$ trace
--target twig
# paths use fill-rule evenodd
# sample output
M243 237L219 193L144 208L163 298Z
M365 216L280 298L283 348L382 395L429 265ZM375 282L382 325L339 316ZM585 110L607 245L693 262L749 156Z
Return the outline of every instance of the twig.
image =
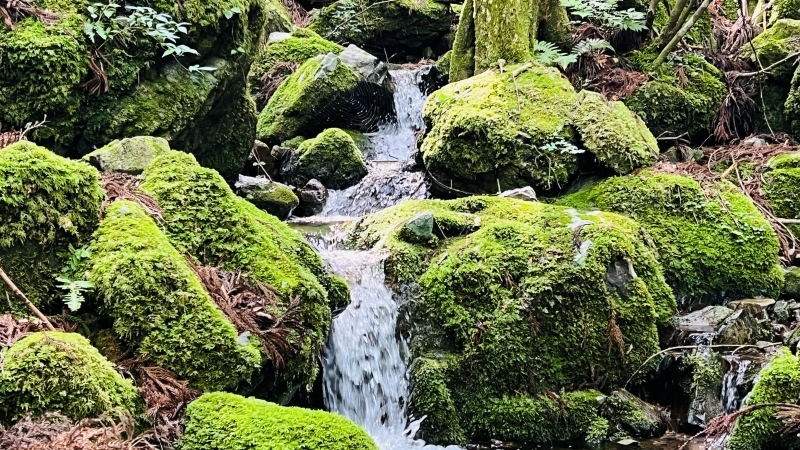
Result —
M767 67L754 72L748 72L735 74L736 78L744 77L748 77L755 76L768 71L778 66L791 59L796 57L800 57L800 51L790 55L774 63Z
M5 272L0 267L0 276L8 287L21 299L25 302L26 306L41 320L50 331L56 331L54 327L43 313L34 305L30 302L23 292L18 289L16 285L12 282Z
M675 35L664 48L656 59L653 64L653 71L657 70L669 54L677 45L694 25L703 13L707 10L711 0L704 0L692 16Z

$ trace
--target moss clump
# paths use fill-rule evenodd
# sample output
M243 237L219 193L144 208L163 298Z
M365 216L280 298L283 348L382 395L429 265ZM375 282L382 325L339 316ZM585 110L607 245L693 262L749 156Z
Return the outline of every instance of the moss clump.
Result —
M354 185L367 174L367 168L360 150L347 132L336 128L330 128L325 130L315 138L303 141L281 169L282 175L286 181L295 186L303 186L311 179L317 179L327 187L333 189L343 189Z
M170 151L169 144L165 139L146 136L140 136L113 141L107 145L84 156L82 160L91 164L101 171L106 172L118 172L132 174L139 174L157 157Z
M377 450L376 445L365 431L342 416L328 412L281 406L254 398L246 398L233 394L217 392L203 395L188 406L186 428L180 442L181 450L253 450L298 449L363 450Z
M35 305L43 306L48 302L54 281L53 276L59 272L61 264L58 254L67 251L70 245L79 247L86 241L97 225L100 205L104 195L99 183L97 171L86 164L67 160L54 154L46 149L26 141L22 141L0 150L0 266ZM0 282L0 296L14 298L14 294L6 290L5 284ZM28 313L22 304L14 311Z
M627 215L635 219L649 231L658 250L658 259L663 267L667 281L682 302L718 303L725 299L758 296L775 296L780 292L783 276L777 259L778 247L777 238L766 220L748 198L727 182L716 185L703 186L688 177L644 171L634 175L616 177L588 186L581 191L560 200L559 204L582 208L592 207Z
M106 359L83 337L75 333L51 332L39 332L27 336L3 352L4 366L0 381L0 420L6 425L11 424L30 412L35 418L46 412L58 411L75 421L88 417L96 417L106 411L117 407L126 409L136 415L142 413L142 407L135 385L116 372L112 363Z
M657 328L668 324L676 305L651 248L645 244L646 234L634 221L611 213L584 213L558 206L494 197L471 197L452 201L409 201L367 217L350 231L352 245L385 249L390 255L385 264L388 278L395 284L418 283L419 292L411 313L411 353L431 360L412 369L412 410L417 418L427 413L434 420L422 426L430 442L446 442L457 437L544 441L587 431L583 426L569 427L569 433L558 431L561 424L546 413L548 401L538 395L544 390L556 391L588 381L593 373L606 375L610 386L621 383L658 348ZM434 216L436 234L426 242L405 242L401 231L406 221L424 212Z
M576 94L572 86L554 69L534 66L513 77L511 66L502 74L492 71L446 86L430 95L423 110L427 129L420 151L428 170L443 184L468 192L488 193L530 185L547 190L564 184L578 167L578 145L584 145L603 164L621 173L652 162L656 148L654 138L630 111L619 103L607 104L594 94Z
M762 370L746 404L751 405L766 403L795 403L800 396L800 361L785 348L780 350L777 356ZM739 418L728 442L726 448L730 450L756 450L796 448L789 444L791 440L796 446L796 436L792 434L784 436L780 432L784 424L773 416L776 412L775 408L763 408Z
M350 68L344 64L334 55L330 53L324 57L312 59L306 62L277 89L259 116L257 134L258 139L270 143L276 143L300 135L315 135L319 130L314 130L313 120L327 104L333 103L353 89L359 81L358 75Z
M776 16L780 19L789 19L800 20L800 1L796 0L776 0L773 8Z
M319 256L303 238L281 221L234 194L217 172L199 166L193 156L179 152L173 152L155 160L143 175L144 182L141 187L158 201L165 212L165 230L170 241L180 252L190 254L205 265L220 265L226 270L241 270L278 289L282 294L281 314L289 305L289 299L297 297L301 300L297 317L304 325L307 331L301 336L291 336L297 350L295 354L284 356L287 366L275 383L275 397L280 396L290 391L293 386L312 383L317 371L316 357L327 333L330 320L329 300L331 304L346 303L350 293L340 278L327 272Z
M784 110L792 133L797 136L800 136L800 67L798 67L793 77L789 94L784 106Z
M753 39L752 44L755 49L755 56L750 47L746 45L743 57L751 59L754 63L758 61L765 68L784 59L788 56L800 50L800 42L796 39L800 32L800 20L781 19ZM770 70L770 74L778 83L790 83L795 68L790 59L784 63Z
M299 205L299 199L290 188L285 185L275 182L259 183L261 182L238 187L237 194L245 198L259 208L284 221L290 215L291 211Z
M113 329L142 359L148 359L175 372L201 390L235 388L240 381L249 381L251 375L261 362L258 340L238 342L236 330L213 302L184 258L170 243L153 220L135 203L120 200L109 207L91 245L90 280L96 287L97 294L103 308L114 320Z
M335 43L324 39L309 29L300 28L291 33L290 37L273 42L268 42L266 46L256 57L250 69L249 78L251 87L255 92L259 91L262 84L261 78L273 69L278 62L301 64L314 57L321 54L333 53L338 55L345 48Z
M785 154L772 158L769 162L769 167L775 168L763 174L763 188L766 198L777 217L793 219L800 218L800 193L797 188L800 177L800 158L795 154ZM800 226L794 225L787 225L795 235L800 235Z
M418 50L429 46L450 31L453 16L448 6L431 0L401 0L383 3L376 0L339 0L323 8L308 28L325 38L341 43L352 43L360 47L387 48L391 50Z
M722 79L722 73L698 55L688 54L672 60L670 64L663 64L657 73L653 72L651 65L658 53L644 50L634 54L631 60L641 71L651 73L655 78L641 87L624 103L642 118L652 133L657 136L667 133L676 136L686 132L691 136L701 138L711 134L713 127L712 121L728 90ZM683 85L675 71L680 71L685 74L687 83Z

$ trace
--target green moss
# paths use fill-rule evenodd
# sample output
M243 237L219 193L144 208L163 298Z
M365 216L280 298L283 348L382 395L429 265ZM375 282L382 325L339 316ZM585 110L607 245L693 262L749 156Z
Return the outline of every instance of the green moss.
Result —
M428 394L412 394L415 417L431 413L431 429L423 422L423 429L432 442L446 442L462 432L467 439L489 437L540 442L564 437L539 395L544 389L553 391L588 381L593 373L606 375L610 386L622 382L658 348L657 328L668 323L676 307L652 250L645 244L647 235L633 220L609 213L583 213L563 207L496 197L471 197L452 201L409 201L369 216L350 229L351 244L363 248L385 249L390 255L385 263L388 279L395 284L418 283L420 291L412 312L412 354L435 360L412 371L412 384L424 386ZM403 242L400 230L409 219L426 211L435 217L436 238L424 243ZM618 325L623 341L611 340L608 331ZM586 420L585 427L567 427L575 436L587 430L592 420Z
M654 138L634 115L619 103L607 104L596 94L576 94L569 82L555 69L535 66L523 71L513 79L513 65L503 73L488 71L474 77L448 85L430 95L423 110L427 128L420 150L427 169L443 184L467 192L490 193L529 185L546 190L555 188L566 182L578 167L577 145L584 145L602 163L622 173L652 162L656 148Z
M48 304L54 281L53 276L60 271L61 262L58 253L67 251L70 245L79 247L86 241L97 225L100 205L104 195L99 183L97 171L86 164L68 160L30 142L22 141L0 150L0 265L20 289L24 291L34 304L41 306ZM4 282L0 287L0 296L14 298L14 294L6 290ZM27 313L27 309L21 304L11 309L17 312Z
M336 277L326 271L319 256L303 238L281 221L235 195L217 172L199 166L193 156L176 151L155 160L144 173L142 188L156 199L164 210L166 232L170 241L180 252L190 254L206 265L220 265L226 270L240 270L253 275L258 280L272 285L282 293L283 302L279 307L282 313L288 307L290 298L300 297L298 318L308 330L301 336L291 336L297 350L294 355L283 355L288 366L276 381L276 397L289 392L293 386L312 382L317 372L317 353L327 334L330 318L328 303L339 304L347 301L349 294Z
M294 148L294 149L298 148L300 144L306 140L307 140L307 138L303 136L297 136L292 138L281 143L282 148L283 147Z
M687 302L718 303L725 299L763 295L772 296L779 294L782 283L782 273L777 258L778 248L777 239L771 227L749 199L728 183L704 186L687 177L644 171L627 177L615 177L587 187L578 193L563 198L559 204L583 208L593 207L630 216L643 225L652 236L667 280L681 300Z
M713 126L712 122L727 91L726 85L721 81L722 75L720 71L706 62L702 57L692 54L687 54L661 66L658 73L653 73L651 65L657 54L650 51L640 51L631 56L631 60L642 72L650 72L655 78L641 87L629 98L625 102L627 106L641 117L654 135L659 136L665 133L677 136L687 131L691 137L704 137L710 135ZM681 70L686 76L686 85L682 84L676 72Z
M367 168L360 150L348 133L337 128L331 128L325 130L315 138L303 141L282 169L282 174L285 180L294 186L303 186L311 179L317 179L327 187L333 189L342 189L355 185L367 172Z
M412 394L410 401L410 412L413 417L419 417L426 416L423 429L417 437L432 443L432 441L463 444L467 441L464 432L460 424L460 413L456 408L447 385L450 376L447 372L448 366L446 359L426 358L422 357L415 360L411 368L411 377L413 381Z
M261 362L258 339L243 343L237 342L237 331L213 302L184 258L169 242L153 220L135 203L122 201L115 203L108 209L91 245L90 278L104 309L114 320L113 329L142 359L148 359L175 372L201 390L232 388L242 381L249 381L251 375Z
M800 20L800 1L796 0L777 0L773 6L775 15L780 19L789 19Z
M792 133L797 136L800 136L800 67L798 67L793 77L790 90L784 106L784 110Z
M800 41L796 40L800 32L800 20L781 19L753 39L752 44L755 49L755 56L749 46L744 47L743 57L748 58L755 63L759 61L762 67L768 67L784 59L788 56L800 50ZM795 70L791 60L787 60L786 62L770 70L770 74L778 83L789 83Z
M83 337L75 333L51 332L40 332L26 336L2 353L4 363L3 372L0 378L0 420L6 425L12 424L28 413L37 417L47 412L58 411L75 421L89 417L96 417L108 410L119 407L138 415L144 411L133 382L125 379L115 371L113 364L106 359Z
M281 406L254 398L245 398L237 395L217 392L203 395L188 406L186 429L180 442L180 450L280 450L303 449L356 450L377 450L376 445L365 431L340 415L321 411Z
M282 220L286 219L294 208L299 205L299 199L290 188L285 185L275 182L269 182L265 183L256 183L242 187L237 190L237 194L245 198L259 208L273 215Z
M449 82L454 83L468 78L474 75L475 65L475 34L473 14L474 0L465 0L460 16L455 38L450 59L449 72Z
M579 134L583 144L600 162L621 174L629 173L636 168L653 164L658 153L658 143L641 119L635 115L621 102L606 102L602 95L588 91L582 91L578 96L578 104L572 113L573 123Z
M781 349L778 354L760 374L752 392L748 398L746 404L753 405L764 403L795 403L800 396L800 361L786 349ZM774 417L775 408L764 408L740 417L726 445L729 450L758 450L792 448L787 441L797 438L793 435L783 437L779 432L783 427L783 423Z
M339 0L323 8L308 28L325 38L341 43L351 43L364 48L365 46L407 50L430 46L449 31L453 17L448 6L431 0L400 0L389 2L382 2L375 0Z
M82 160L91 164L101 171L106 172L118 172L132 174L140 174L156 157L166 153L170 150L168 142L164 139L147 136L141 136L113 141L107 145L84 156Z
M292 33L291 37L275 42L268 43L266 47L256 57L251 67L249 77L251 87L256 91L260 90L262 84L261 77L272 70L277 63L294 63L300 65L317 55L331 53L338 54L345 49L337 44L322 38L311 30L303 28L299 28Z
M359 80L355 72L331 54L324 59L328 62L323 66L323 59L317 58L307 61L277 89L258 118L257 138L268 143L276 143L309 132L315 133L321 130L313 130L313 118L327 105L334 102L354 88Z
M646 438L660 436L666 431L667 423L665 418L659 414L657 408L644 402L623 389L614 392L603 401L602 415L619 430L623 430L639 438Z
M795 167L798 161L787 154L774 158L770 161L770 165L774 165L787 168L777 168L768 172L763 175L763 188L766 199L769 203L777 217L791 219L800 218L800 191L798 191L798 182L800 182L800 168ZM796 225L787 225L795 235L800 235L800 227Z

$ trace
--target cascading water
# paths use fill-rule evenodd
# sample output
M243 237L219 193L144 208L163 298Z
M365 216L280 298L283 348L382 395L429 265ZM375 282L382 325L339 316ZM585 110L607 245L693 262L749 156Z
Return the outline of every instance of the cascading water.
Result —
M405 341L397 336L395 328L398 315L398 307L384 279L383 264L384 256L365 251L328 251L321 254L335 272L347 280L351 293L352 303L333 321L323 358L323 383L325 403L328 409L341 414L363 427L373 438L381 450L398 450L415 448L442 449L414 439L421 420L410 422L407 417L408 395L407 360L408 352ZM453 446L447 448L459 449Z
M359 216L395 205L407 199L427 197L427 191L422 174L404 171L404 167L416 150L416 134L425 128L421 113L426 97L419 89L416 70L392 70L389 74L393 77L396 88L394 100L398 120L382 125L377 132L368 134L373 148L366 158L369 168L369 173L360 183L345 190L329 190L329 198L321 214L326 217L341 216Z
M730 369L724 374L721 396L722 403L726 414L732 413L740 408L743 398L741 391L741 387L747 384L747 371L752 361L748 359L744 359L735 357L726 357L731 365Z

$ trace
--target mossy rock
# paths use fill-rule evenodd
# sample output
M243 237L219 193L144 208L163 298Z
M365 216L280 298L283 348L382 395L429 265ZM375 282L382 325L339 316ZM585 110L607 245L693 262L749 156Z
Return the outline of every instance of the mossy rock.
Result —
M433 45L442 37L449 32L454 16L447 5L430 0L401 0L389 2L382 2L375 0L339 0L322 9L308 27L323 37L339 43L351 43L363 48L375 49L376 53L383 54L384 49L390 54L400 52L417 51Z
M637 89L631 97L625 100L625 104L641 117L655 136L668 135L677 136L687 132L691 138L702 139L712 134L713 120L727 92L727 88L722 79L722 73L698 55L690 54L683 55L681 59L662 65L657 73L653 72L651 65L658 53L649 48L635 53L630 59L641 71L653 74L653 79ZM676 69L685 72L687 83L683 86L676 73Z
M626 215L638 221L651 235L667 280L681 302L687 305L704 304L718 304L725 300L748 298L761 295L771 297L779 294L783 281L782 271L777 258L778 240L770 225L747 197L727 182L714 185L702 185L688 177L643 171L626 177L615 177L587 186L577 193L565 197L557 203L578 208L594 208Z
M249 382L252 374L261 364L260 343L256 337L240 342L235 328L214 303L182 255L171 244L152 218L135 202L119 201L109 206L91 244L90 274L89 279L94 285L103 309L114 321L113 330L141 358L173 371L181 378L189 380L196 388L207 391L235 387L241 382Z
M785 102L784 109L791 132L796 136L800 136L800 67L798 67L794 74L791 85L788 97Z
M315 138L303 141L291 155L281 168L281 174L286 181L295 186L303 186L312 179L317 179L329 189L343 189L354 185L367 174L367 168L361 152L350 135L341 129L331 128L325 130Z
M763 174L763 187L765 198L769 203L777 217L792 219L800 218L800 170L800 155L793 153L787 153L772 158L768 163L770 170ZM787 226L796 236L800 235L800 226L794 225Z
M359 80L358 75L330 52L327 56L311 59L306 62L277 89L258 118L257 138L268 143L275 144L299 135L314 135L320 131L316 118L327 104L334 103L355 88Z
M296 317L307 329L302 336L291 336L296 349L294 354L284 356L286 366L276 379L267 379L265 389L271 389L270 398L280 398L298 385L312 383L317 373L317 355L327 335L331 314L329 304L336 305L349 302L349 292L344 281L326 270L320 257L301 235L275 217L264 212L244 199L237 197L217 172L200 166L192 155L179 152L173 152L155 160L145 171L141 188L153 196L165 212L165 230L170 242L182 253L189 254L205 265L220 265L225 270L240 270L274 287L281 293L282 301L278 313L283 313L289 306L291 298L299 297L300 303ZM272 378L273 370L264 369L264 375Z
M576 94L572 86L556 69L533 66L513 77L513 66L500 73L490 71L447 86L431 94L424 107L423 114L427 129L419 152L427 168L440 183L465 192L488 193L528 186L544 190L554 189L567 182L578 167L579 146L584 146L599 163L620 173L626 173L634 168L652 164L657 150L654 138L640 120L619 102L606 103L598 94Z
M763 408L748 414L739 417L725 448L732 450L778 450L799 448L800 444L796 435L791 433L786 435L779 433L784 426L783 422L773 416L776 412L776 408ZM800 396L800 360L787 349L783 348L779 351L777 356L762 370L754 387L746 402L746 406L764 403L795 403Z
M186 413L187 417L186 428L180 442L181 450L262 450L285 449L368 450L377 450L377 446L364 430L340 415L323 411L281 406L261 400L227 393L217 392L205 394L188 405Z
M291 213L299 204L299 199L292 189L285 185L272 181L257 179L241 185L237 182L237 195L246 199L260 209L282 220L287 219Z
M410 310L411 356L425 358L413 364L411 410L414 417L429 416L421 425L427 442L441 443L486 438L538 442L580 436L588 432L589 423L565 430L546 413L550 400L539 396L545 390L554 392L589 381L592 376L606 376L609 387L623 383L658 347L658 329L668 324L676 307L672 292L666 284L645 230L632 220L612 213L584 213L565 207L498 197L470 197L452 201L427 200L409 201L366 217L350 229L350 244L356 247L385 250L390 255L384 265L391 284L416 286L415 301ZM427 212L434 216L434 236L426 241L406 240L402 231L408 220Z
M117 172L138 175L156 158L170 151L169 144L165 139L148 136L139 136L113 141L107 145L84 156L82 160L91 164L102 172Z
M70 246L79 247L86 242L96 227L104 194L100 186L98 172L87 164L68 160L30 142L22 141L0 150L0 266L33 303L41 307L46 306L52 297L55 274L59 273L63 263L58 253L69 251ZM0 283L0 294L4 299L7 293L15 305L11 310L24 314L30 313L25 306L14 301L15 295L6 288L5 283Z
M12 424L27 414L37 417L47 412L58 411L74 421L98 416L112 408L122 408L137 416L143 414L143 404L132 381L124 378L115 370L114 365L104 357L83 337L75 333L53 332L39 332L28 335L3 352L4 367L0 380L0 422L6 425Z
M800 51L800 41L796 40L800 32L800 20L782 19L779 20L753 39L752 44L755 49L756 55L754 55L751 47L745 45L742 56L750 59L753 63L760 62L762 67L769 67L791 55ZM791 60L787 60L782 64L770 70L770 76L780 83L790 83L794 70L794 66Z
M268 41L266 45L257 55L251 67L249 75L249 81L251 88L251 93L255 95L260 91L262 84L261 78L272 70L277 63L294 63L300 65L317 55L331 53L338 54L345 50L342 46L321 37L309 29L303 28L298 28L287 37Z
M796 0L776 0L773 7L774 12L776 16L780 19L789 19L800 20L800 1Z

